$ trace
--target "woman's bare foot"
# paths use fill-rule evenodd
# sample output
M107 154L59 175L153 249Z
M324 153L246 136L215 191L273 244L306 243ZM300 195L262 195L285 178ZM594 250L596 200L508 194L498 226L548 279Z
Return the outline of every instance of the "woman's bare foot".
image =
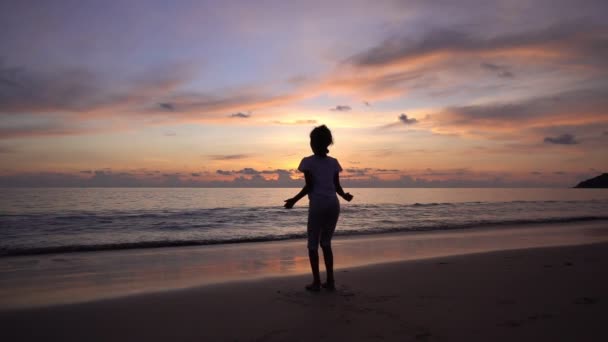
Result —
M334 291L335 289L335 283L333 281L329 282L329 281L322 284L320 285L325 289L330 291Z
M310 284L305 286L305 289L312 292L319 292L321 287L319 283L314 283L314 282Z

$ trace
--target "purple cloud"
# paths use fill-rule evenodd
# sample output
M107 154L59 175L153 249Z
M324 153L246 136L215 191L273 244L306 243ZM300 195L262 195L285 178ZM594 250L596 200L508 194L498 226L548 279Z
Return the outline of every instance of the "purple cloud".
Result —
M329 109L332 111L336 111L343 112L350 111L352 108L350 106L346 105L337 105L336 107Z
M483 69L493 72L495 72L499 77L504 78L511 78L515 75L511 72L509 67L504 65L501 65L485 62L480 65Z
M175 105L172 103L159 103L159 107L163 109L169 110L170 111L174 111L175 109Z
M210 155L209 158L213 160L234 160L245 159L251 157L251 155L247 154L231 154L229 155Z
M579 143L572 134L563 134L555 137L545 137L544 140L545 143L555 144L568 145L572 145L577 144Z
M417 119L413 118L407 118L409 117L405 114L403 113L397 117L403 123L407 125L410 125L415 124L418 122Z

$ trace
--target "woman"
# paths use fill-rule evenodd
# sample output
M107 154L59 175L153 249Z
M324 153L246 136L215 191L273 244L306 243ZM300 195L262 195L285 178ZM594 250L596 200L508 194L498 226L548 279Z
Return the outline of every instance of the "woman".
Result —
M337 159L328 156L328 146L333 144L332 132L323 124L313 129L310 134L310 145L314 155L303 158L297 170L304 172L306 184L296 196L285 201L285 208L289 209L293 207L297 201L308 194L309 199L309 209L307 231L309 256L313 277L313 282L306 286L306 290L317 292L323 287L329 290L335 290L335 281L333 271L333 253L331 247L331 239L335 230L340 210L340 206L336 193L349 202L354 197L349 193L344 192L339 181L339 173L342 169ZM321 245L325 262L327 277L325 284L320 283L318 245Z

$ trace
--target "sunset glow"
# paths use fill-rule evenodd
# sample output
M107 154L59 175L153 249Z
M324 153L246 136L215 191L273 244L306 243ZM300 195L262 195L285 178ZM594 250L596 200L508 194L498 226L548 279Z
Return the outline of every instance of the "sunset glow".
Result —
M608 30L606 1L488 1L415 1L123 1L91 2L54 1L50 2L4 1L0 6L2 52L0 56L0 186L233 186L286 187L302 185L302 176L295 170L301 158L311 154L307 135L316 125L327 124L336 139L329 151L341 161L346 186L382 187L455 186L569 186L608 170Z

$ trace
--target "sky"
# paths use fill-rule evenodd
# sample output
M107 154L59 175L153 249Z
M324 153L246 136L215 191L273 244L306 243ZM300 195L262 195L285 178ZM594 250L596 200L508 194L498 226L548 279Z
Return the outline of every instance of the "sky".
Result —
M311 154L308 134L312 128L325 123L335 135L330 152L343 166L342 180L346 186L383 187L450 187L537 186L566 187L608 171L608 3L604 0L501 0L245 1L63 0L45 1L9 0L0 2L0 186L212 186L277 187L302 185L302 174L296 171L300 159Z

